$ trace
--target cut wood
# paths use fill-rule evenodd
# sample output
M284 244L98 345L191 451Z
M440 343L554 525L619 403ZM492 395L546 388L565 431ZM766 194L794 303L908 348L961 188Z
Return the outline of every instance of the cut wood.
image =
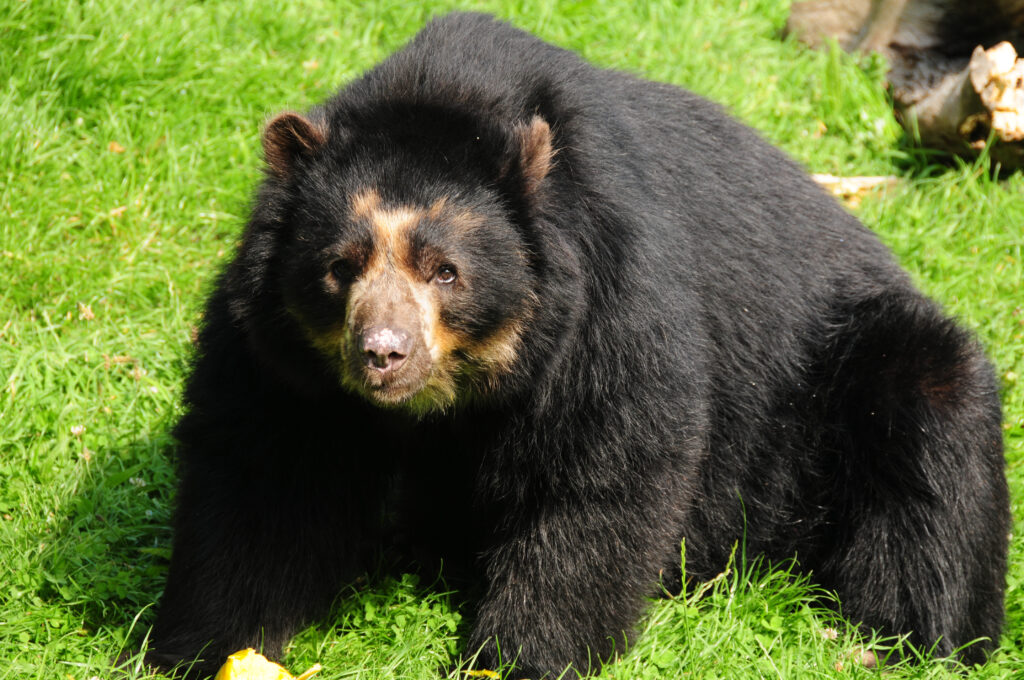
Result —
M1019 58L1013 46L1008 42L1002 42L989 50L975 49L969 67L969 75L973 88L978 94L989 115L988 125L994 130L1001 140L1013 142L1024 140L1024 60Z
M894 176L870 176L840 177L829 174L812 174L812 179L835 196L853 207L857 206L864 195L878 188L894 186L898 182L898 178Z

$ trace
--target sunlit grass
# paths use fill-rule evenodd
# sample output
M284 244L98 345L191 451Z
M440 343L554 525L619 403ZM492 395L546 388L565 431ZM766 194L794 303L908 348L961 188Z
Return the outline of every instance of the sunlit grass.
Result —
M258 132L276 110L307 108L399 46L429 17L457 3L257 2L9 0L0 10L0 239L0 572L0 678L110 678L115 657L142 644L166 573L174 479L169 436L204 292L234 247L260 167ZM836 51L815 53L779 38L787 3L766 0L517 2L495 0L457 5L494 12L599 64L687 86L718 101L817 173L900 175L897 186L864 200L856 212L890 245L921 286L978 333L1001 375L1015 524L1003 647L989 664L968 674L973 678L1006 677L1024 667L1024 544L1020 538L1024 481L1024 264L1024 179L982 165L942 164L905 144L881 86L883 64L856 61ZM826 609L812 583L781 568L752 567L741 560L704 592L654 601L634 649L604 673L615 678L865 677L876 674L851 661L865 643L880 651L893 642L857 640L852 627ZM296 672L320 660L324 678L458 678L463 612L443 588L406 577L378 580L353 589L331 618L297 636L285 661ZM891 678L955 677L942 661L890 667ZM127 660L128 678L144 672Z

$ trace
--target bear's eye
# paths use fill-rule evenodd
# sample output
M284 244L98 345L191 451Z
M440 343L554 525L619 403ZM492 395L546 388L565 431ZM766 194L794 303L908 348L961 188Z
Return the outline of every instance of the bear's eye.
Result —
M340 283L350 283L355 277L355 272L352 263L344 259L339 259L332 262L329 267L330 274Z
M457 277L456 269L453 265L445 264L438 268L435 279L438 283L448 285L454 283Z

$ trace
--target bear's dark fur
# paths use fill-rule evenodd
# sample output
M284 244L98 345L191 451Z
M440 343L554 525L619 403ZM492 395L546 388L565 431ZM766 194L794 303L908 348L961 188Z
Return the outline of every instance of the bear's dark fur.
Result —
M325 610L346 583L371 566L390 535L402 533L416 554L465 565L480 578L480 597L466 649L484 668L514 657L522 676L591 671L626 643L662 570L676 570L684 538L688 576L707 579L722 570L736 541L774 560L793 556L840 597L847 618L949 653L973 640L964 657L979 661L1000 635L1008 518L998 399L992 371L973 339L915 289L880 241L813 184L799 167L716 106L677 88L590 66L573 55L486 16L457 13L431 22L410 44L308 114L283 114L269 124L263 141L269 168L241 246L209 301L179 428L181 480L171 572L152 637L150 659L164 665L202 655L207 672L240 647L260 646L273 656L296 629Z

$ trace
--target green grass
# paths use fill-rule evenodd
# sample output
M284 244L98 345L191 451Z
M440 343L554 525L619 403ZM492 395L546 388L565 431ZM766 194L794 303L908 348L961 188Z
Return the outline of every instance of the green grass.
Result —
M1024 669L1024 300L1024 177L981 164L942 165L904 141L880 84L885 67L876 61L861 63L837 52L814 53L778 38L788 3L765 0L585 0L557 3L498 0L465 4L307 0L295 2L4 0L0 13L0 259L0 613L0 678L110 678L113 657L137 649L151 621L167 567L174 480L168 431L175 420L192 330L214 273L233 251L260 168L258 130L270 114L313 104L399 46L431 15L455 6L489 10L599 63L689 87L720 102L815 171L845 175L898 174L898 186L864 200L856 211L892 248L924 289L979 333L1003 380L1008 467L1015 515L1005 632L999 652L970 678L1010 678ZM739 560L706 591L653 602L636 647L603 674L612 678L866 677L876 675L850 661L862 644L884 652L894 641L859 641L849 626L816 603L814 585L781 568L754 567ZM444 589L406 577L357 587L329 619L297 636L285 660L295 673L320 660L324 678L437 678L459 656L460 612ZM888 678L953 678L946 662L927 660L918 665L895 665ZM129 662L128 677L145 675Z

